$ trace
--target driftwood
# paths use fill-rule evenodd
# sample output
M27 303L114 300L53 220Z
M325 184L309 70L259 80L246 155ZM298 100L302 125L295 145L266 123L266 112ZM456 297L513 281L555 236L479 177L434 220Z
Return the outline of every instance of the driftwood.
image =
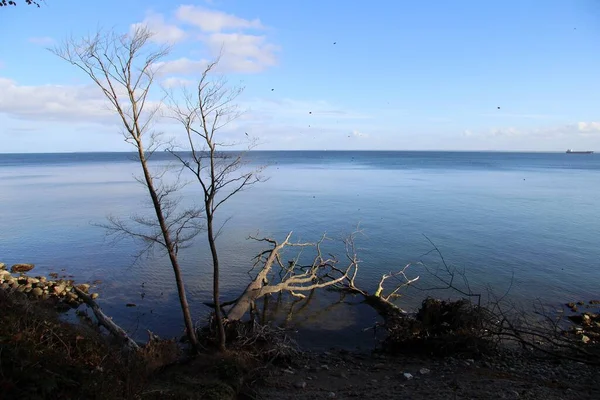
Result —
M112 319L102 312L98 304L89 296L81 290L74 286L73 289L80 298L91 308L99 323L104 327L123 344L124 348L128 351L137 351L140 349L136 342L128 336L124 330L111 320Z
M262 263L262 268L235 303L226 316L228 321L240 321L251 308L255 301L265 296L286 291L296 298L305 298L305 292L310 292L318 289L340 285L356 273L358 266L358 260L353 252L347 251L354 249L351 236L346 242L348 264L344 267L337 267L338 260L331 258L323 258L321 246L326 237L324 236L317 243L294 243L290 241L291 231L281 243L269 238L254 239L272 244L272 248L261 253L255 258L255 266ZM285 266L280 257L281 253L285 247L314 248L316 252L313 262L309 265L301 265L298 259L290 261ZM278 274L274 273L273 268L280 270Z

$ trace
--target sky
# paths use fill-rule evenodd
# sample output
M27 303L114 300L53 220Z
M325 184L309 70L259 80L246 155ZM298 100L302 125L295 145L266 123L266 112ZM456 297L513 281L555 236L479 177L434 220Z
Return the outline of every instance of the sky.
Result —
M153 44L169 44L173 51L164 59L153 97L164 88L175 90L196 83L205 63L221 54L218 74L226 77L230 85L245 87L237 103L246 113L222 132L226 139L243 138L246 132L259 140L258 150L464 150L531 151L600 150L600 2L594 0L404 1L222 0L177 2L152 0L87 1L44 0L39 9L24 4L0 9L0 153L25 152L133 151L123 139L115 116L109 109L100 90L81 71L47 50L69 38L81 38L103 29L125 34L140 23L154 32ZM160 118L156 128L179 140L183 132L179 126Z

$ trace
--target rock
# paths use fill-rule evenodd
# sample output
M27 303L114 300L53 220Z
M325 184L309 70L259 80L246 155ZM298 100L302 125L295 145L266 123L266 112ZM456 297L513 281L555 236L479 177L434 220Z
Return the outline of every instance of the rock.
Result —
M28 277L27 279L27 283L30 284L39 283L39 279L32 277Z
M25 291L25 287L23 286L17 286L16 290L20 292L24 292Z
M336 398L336 393L334 392L329 392L327 396L329 398Z
M90 285L85 283L83 284L76 285L77 289L78 289L87 294L90 287Z
M92 300L93 300L99 297L99 294L97 293L92 293L90 296Z
M403 375L406 380L410 380L413 379L413 375L410 373L407 372L403 373Z
M43 292L44 291L40 288L38 287L31 289L31 294L37 297L42 296Z
M47 282L47 278L43 276L41 276L38 278L40 282Z
M54 293L59 296L63 294L66 288L66 286L63 282L62 284L58 284L53 287Z
M319 367L323 370L325 370L329 371L330 369L330 367L328 365L324 364Z
M307 384L305 381L299 381L295 383L294 386L299 389L303 389L306 388Z
M0 288L6 290L10 287L9 286L8 283L4 282L5 283L0 284Z
M67 292L66 295L69 300L77 300L79 298L77 294L72 292Z
M136 304L132 303L128 303L127 302L126 307L136 307Z
M6 268L6 264L1 262L0 263L0 270L4 270Z
M419 371L419 372L421 375L425 375L430 373L430 370L427 368L421 368Z
M12 273L21 273L31 271L35 266L34 264L20 263L21 264L16 264L12 265L11 270Z
M587 344L590 340L590 338L588 336L584 335L582 335L581 340L584 344Z
M373 366L374 369L381 369L385 368L386 364L384 363L378 363Z
M0 270L0 280L6 280L10 277L12 277L10 272L5 270Z

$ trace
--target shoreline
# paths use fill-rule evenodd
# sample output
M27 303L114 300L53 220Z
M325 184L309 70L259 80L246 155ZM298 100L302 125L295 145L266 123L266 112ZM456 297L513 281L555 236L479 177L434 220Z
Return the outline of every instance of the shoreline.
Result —
M5 350L1 355L5 374L0 384L5 390L18 390L10 384L10 356L16 348L21 348L19 358L27 364L29 355L26 345L29 328L35 331L30 337L36 349L39 325L31 324L37 319L43 320L42 329L51 327L57 340L43 345L50 353L48 361L35 354L39 362L56 364L58 369L42 364L55 372L46 379L58 379L55 383L61 390L70 390L82 396L111 399L129 398L120 394L123 369L127 364L136 377L134 383L137 398L145 400L171 398L233 399L238 398L283 399L383 399L401 397L432 400L455 399L544 399L548 400L571 399L578 400L597 399L600 395L597 379L600 368L564 359L548 358L541 352L501 347L492 352L476 357L458 354L444 357L422 355L390 355L380 351L356 352L341 350L319 351L300 350L278 361L247 365L247 358L234 349L221 356L206 355L194 360L173 358L180 346L172 341L150 341L141 350L142 354L151 356L133 364L125 361L106 335L99 335L90 320L75 324L61 321L55 308L46 301L23 292L0 290L0 307L4 312L0 314L0 347ZM44 390L34 372L29 370L26 390ZM10 322L12 312L26 328L7 336L7 332L15 321ZM70 379L83 379L84 384L76 387L56 377L68 372ZM64 369L66 364L81 363L76 372Z

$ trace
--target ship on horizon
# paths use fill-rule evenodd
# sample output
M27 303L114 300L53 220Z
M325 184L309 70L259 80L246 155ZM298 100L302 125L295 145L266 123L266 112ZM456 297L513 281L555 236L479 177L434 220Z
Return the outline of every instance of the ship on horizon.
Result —
M592 154L595 152L593 151L575 151L571 149L569 149L565 152L568 154Z

